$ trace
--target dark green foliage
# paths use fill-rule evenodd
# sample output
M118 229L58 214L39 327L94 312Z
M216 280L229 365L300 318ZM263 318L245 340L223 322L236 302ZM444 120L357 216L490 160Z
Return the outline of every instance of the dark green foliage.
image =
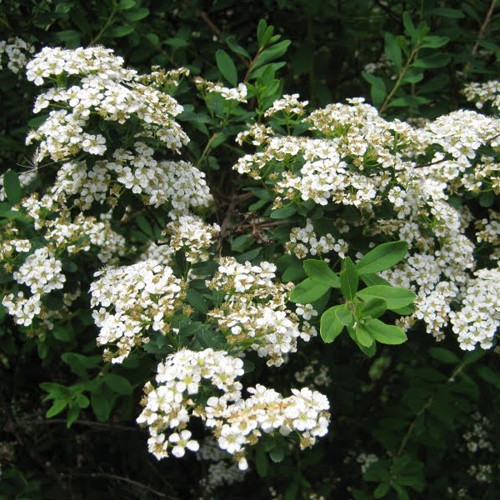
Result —
M362 216L350 208L334 211L298 199L276 209L269 185L237 177L230 168L247 150L236 146L233 138L285 92L297 92L315 106L363 95L388 118L429 118L467 106L460 90L465 82L498 78L500 19L496 9L489 19L490 2L473 0L463 2L339 0L175 1L140 0L78 1L11 0L0 3L1 40L19 36L37 46L74 47L100 44L114 49L132 66L146 71L152 64L167 69L186 66L193 74L235 86L244 80L250 91L247 110L211 95L202 105L191 84L182 81L175 94L184 107L180 120L191 138L185 156L204 171L217 198L215 211L206 218L223 225L228 212L234 230L222 236L218 253L237 256L238 262L272 260L282 249L296 220L312 219L317 233L325 235L332 219ZM221 487L213 498L268 499L271 486L287 500L306 498L312 493L325 498L450 499L463 487L471 498L497 499L499 430L495 424L500 410L500 375L497 350L464 352L446 338L440 345L420 327L407 336L394 322L412 312L413 292L392 286L376 274L396 266L407 252L405 242L386 242L368 251L368 237L358 235L365 243L366 255L357 261L354 255L328 264L319 259L302 260L286 252L276 261L280 278L295 285L290 299L298 306L312 302L319 314L314 320L320 334L279 370L270 370L257 355L244 358L249 384L263 383L288 392L307 366L326 366L330 379L320 388L332 402L332 421L328 436L303 453L289 447L283 439L262 439L252 451L251 469L243 482ZM156 362L173 348L164 335L152 336L143 353L134 353L120 366L102 362L102 348L95 345L96 329L88 312L71 316L48 335L31 336L17 327L0 304L0 424L1 499L201 498L208 465L191 457L158 461L147 451L147 434L135 424L143 385L153 377ZM0 231L6 220L15 220L37 248L44 245L22 211L14 208L23 194L17 174L36 168L24 143L26 132L37 125L30 110L37 90L19 76L1 72L0 161L6 200L0 204ZM179 347L227 349L227 338L202 321L207 311L221 303L223 294L204 285L218 267L212 259L196 266L200 279L188 290L186 301L195 312L189 319L179 314L171 323L179 332ZM136 198L123 196L113 210L117 221L131 205L134 215L118 230L139 246L159 239L167 213L148 213ZM68 280L65 292L87 285L101 264L92 250L89 258L61 256ZM468 449L463 435L471 432L477 411L493 425L484 425L491 448ZM490 190L468 200L456 201L478 215L499 202ZM480 464L493 465L490 481L476 481L467 469ZM275 125L291 135L305 133L292 119ZM47 161L40 168L39 186L53 178L55 171ZM61 309L63 298L55 292L44 298L47 308ZM362 471L357 460L360 454L376 454L379 459ZM185 255L178 253L175 272L180 276L187 270ZM300 387L312 384L317 373L304 375ZM11 276L0 270L2 294ZM368 64L383 62L371 74ZM122 260L132 261L133 249ZM89 297L80 299L88 309Z

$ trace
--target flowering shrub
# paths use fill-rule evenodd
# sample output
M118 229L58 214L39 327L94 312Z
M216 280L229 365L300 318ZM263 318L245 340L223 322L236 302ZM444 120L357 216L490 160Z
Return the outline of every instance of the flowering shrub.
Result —
M278 74L289 43L262 19L258 24L255 57L232 39L215 53L215 74L200 76L195 67L131 69L115 51L93 43L87 48L42 47L35 55L32 45L19 39L2 42L0 55L8 57L7 69L17 74L24 65L27 81L39 88L26 140L34 166L28 173L11 165L0 179L1 254L3 363L7 369L17 356L41 360L44 375L38 381L46 419L33 422L64 422L70 431L83 425L138 432L140 446L158 460L151 468L170 467L176 497L214 497L258 477L254 498L326 498L342 494L356 499L483 495L489 499L496 485L496 438L487 415L497 411L500 375L494 364L500 313L500 255L498 82L468 83L462 92L481 112L462 108L431 118L389 119L383 111L406 101L399 93L437 53L419 59L422 50L439 49L449 42L403 15L407 43L386 35L385 49L397 72L394 90L386 92L383 77L365 73L376 108L360 96L313 109L296 94L285 94ZM73 482L89 476L127 482L161 497L167 492L113 472L93 472L82 463L73 471L44 467L57 480L51 491L33 481L32 487L59 499ZM4 414L19 444L28 433L22 423L29 404L14 400ZM29 472L8 458L6 494L18 493L16 479L29 485ZM451 468L444 483L433 479L443 473L437 462L446 455L467 476L454 483L458 473ZM245 67L244 77L235 61L237 56ZM425 103L409 101L409 110Z

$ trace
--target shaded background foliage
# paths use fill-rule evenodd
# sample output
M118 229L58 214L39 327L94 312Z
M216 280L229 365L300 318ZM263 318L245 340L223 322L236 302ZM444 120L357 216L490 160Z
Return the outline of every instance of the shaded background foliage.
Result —
M421 79L417 76L394 90L401 104L384 109L386 117L433 117L467 105L460 91L465 82L494 80L498 74L500 16L488 1L372 1L270 0L170 1L125 0L109 1L14 1L0 3L1 40L18 36L40 47L49 46L77 47L99 44L115 49L130 65L146 71L153 64L169 69L183 65L207 79L220 79L214 53L221 48L229 52L228 37L253 54L257 53L256 28L260 18L266 18L285 39L293 40L279 71L285 93L297 92L315 107L358 95L383 103L398 77L397 56L391 48L390 37L402 36L413 43L403 15L406 11L416 27L425 22L433 35L447 40L442 46L424 48L419 52ZM219 498L268 498L270 485L289 499L305 497L310 491L328 497L366 499L373 497L373 489L388 473L401 488L409 488L411 498L453 497L462 486L475 498L498 499L498 473L491 483L476 483L465 471L480 458L465 449L462 437L471 423L470 415L477 410L494 422L500 408L498 351L463 353L451 340L436 346L434 340L424 333L397 350L384 348L373 361L354 351L348 341L321 347L312 341L279 372L268 370L258 359L250 380L253 384L263 380L285 390L296 383L294 374L315 359L330 368L331 384L322 389L333 404L333 418L329 435L310 451L293 453L277 464L262 460L243 482L221 490ZM2 469L0 495L4 498L191 498L201 495L196 486L207 466L193 457L159 462L146 452L145 433L134 424L141 387L155 368L145 355L112 370L128 379L133 389L115 393L113 403L97 421L91 410L85 410L69 430L63 417L45 421L46 403L42 403L39 384L50 380L66 385L98 377L102 369L90 317L73 318L70 328L43 339L20 339L13 323L0 309L1 361L1 422L3 430L0 446ZM15 163L31 168L23 139L30 124L34 87L5 71L0 76L2 103L0 150L3 172ZM214 193L220 193L219 218L228 205L224 197L235 183L230 168L238 153L223 148L214 153L218 171L206 160ZM363 475L356 459L360 452L397 456L389 465L382 460ZM199 160L203 136L192 119L184 123L193 142L189 153ZM60 361L62 352L83 353L88 364L78 371L71 362ZM185 85L176 96L182 104L194 104L193 90ZM377 81L361 75L368 64L386 60L375 72ZM240 77L247 71L244 59L234 57ZM499 430L492 426L488 440L498 446ZM498 463L498 455L484 451L483 462ZM463 376L458 384L449 384L460 372ZM386 95L379 95L382 79ZM405 492L396 490L398 498L405 498Z

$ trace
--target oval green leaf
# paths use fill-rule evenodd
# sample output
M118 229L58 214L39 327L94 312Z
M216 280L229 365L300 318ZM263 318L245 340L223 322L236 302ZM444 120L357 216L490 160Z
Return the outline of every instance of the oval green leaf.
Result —
M340 334L344 328L344 324L340 322L336 314L336 310L341 306L333 306L323 313L321 317L320 324L320 333L321 337L325 343L330 343L334 341Z
M389 269L399 262L404 257L409 247L405 241L397 241L395 242L389 242L379 245L370 251L360 260L356 264L356 268L359 274L368 274L377 273L381 271Z
M18 175L14 170L8 170L4 175L3 181L6 195L9 202L13 204L17 204L21 199L21 187Z
M352 300L357 290L359 282L359 278L358 273L354 264L348 256L343 262L342 269L340 276L340 287L343 295L347 300Z
M216 60L217 66L219 70L222 75L233 87L237 87L238 81L237 70L230 56L223 50L219 49L216 53Z
M319 299L329 291L330 287L314 281L307 277L306 279L294 287L291 292L290 297L290 301L297 303L311 303Z
M388 309L393 310L402 308L413 303L416 296L411 290L405 288L382 285L377 285L368 287L362 290L358 291L356 295L363 300L368 301L374 298L380 298L386 301Z
M361 345L367 348L371 347L374 343L374 339L371 334L369 329L365 328L365 326L361 324L358 324L355 330L355 334L358 341Z
M377 319L371 319L365 323L365 326L370 333L376 341L383 344L392 345L398 345L403 343L407 340L407 336L402 329L394 325L388 325L381 321Z
M314 281L325 285L334 288L340 288L340 280L338 276L334 273L324 261L312 259L307 259L309 260L304 261L303 267L308 277Z

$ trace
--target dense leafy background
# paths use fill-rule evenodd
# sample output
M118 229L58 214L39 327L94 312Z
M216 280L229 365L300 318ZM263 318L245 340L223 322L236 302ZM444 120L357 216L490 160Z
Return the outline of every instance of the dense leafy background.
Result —
M500 15L487 1L374 1L368 0L158 1L123 0L107 1L12 1L0 3L1 40L18 35L39 47L56 45L70 48L99 44L115 49L132 66L145 70L154 64L168 69L183 66L208 79L220 79L215 53L221 49L233 55L240 82L247 71L247 61L230 51L235 42L252 54L257 53L256 29L263 17L292 45L277 60L283 62L277 73L283 91L297 92L314 106L361 95L382 107L386 118L431 118L461 107L470 107L459 92L465 82L494 80L498 74ZM465 448L462 436L474 423L470 416L477 411L494 423L500 410L498 356L497 351L463 353L452 340L438 344L422 331L401 347L386 346L371 360L343 340L327 346L312 341L280 371L268 370L259 359L249 379L285 390L296 385L294 374L313 361L328 367L332 383L322 389L332 402L333 417L329 435L308 452L292 452L277 464L265 456L256 457L256 465L243 482L220 490L218 498L268 498L270 486L289 499L307 497L311 492L329 498L372 499L377 485L392 484L393 498L456 498L461 487L466 488L470 498L498 499L498 469L489 483L479 483L465 472L474 464L498 464L498 454L487 450L473 454ZM134 423L141 387L154 370L153 359L140 355L109 372L116 378L107 385L95 381L108 375L95 344L95 331L90 316L80 316L45 338L27 339L17 333L14 323L0 310L1 423L0 462L2 466L1 498L198 498L197 485L207 466L193 457L159 462L146 452L145 433ZM17 164L29 169L29 152L24 145L35 88L7 71L0 74L2 97L0 153L2 172ZM231 191L242 188L230 168L240 152L231 147L213 145L210 155L203 154L207 129L187 113L183 124L193 140L188 153L206 169L219 207L214 219L222 222ZM56 383L70 387L83 381L88 383L91 405L68 430L65 418L45 419L48 407L39 384ZM207 123L209 135L222 132L228 143L245 124L245 114L234 115L229 126ZM236 233L226 240L227 252L251 252L260 242L237 239ZM200 105L189 85L180 87L176 98L194 114ZM382 458L363 475L356 459L360 453L373 453ZM130 227L130 239L139 241L151 227ZM395 36L407 39L408 55L394 48ZM419 26L435 38L434 45L423 46ZM384 57L387 62L370 75L365 66ZM490 427L488 439L498 447L500 437L497 426ZM469 207L479 215L483 208L473 199ZM247 206L239 206L242 225ZM381 486L376 496L385 494ZM263 253L272 254L264 245Z

